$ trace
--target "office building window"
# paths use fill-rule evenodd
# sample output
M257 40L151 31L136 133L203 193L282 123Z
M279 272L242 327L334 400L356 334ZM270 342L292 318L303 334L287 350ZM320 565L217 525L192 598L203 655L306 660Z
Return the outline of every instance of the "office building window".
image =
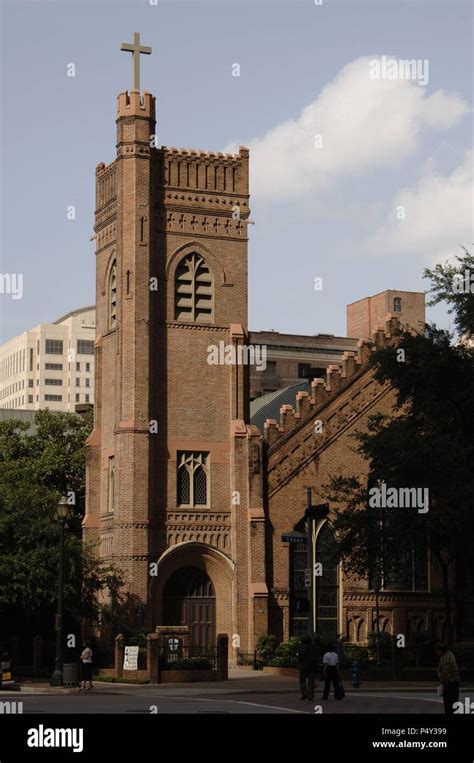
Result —
M309 363L298 363L298 378L305 379L324 378L326 374L326 369L323 367L314 367Z
M63 341L55 339L45 339L45 350L46 354L58 354L63 355Z
M77 354L88 355L94 355L94 341L90 340L78 339L77 342Z

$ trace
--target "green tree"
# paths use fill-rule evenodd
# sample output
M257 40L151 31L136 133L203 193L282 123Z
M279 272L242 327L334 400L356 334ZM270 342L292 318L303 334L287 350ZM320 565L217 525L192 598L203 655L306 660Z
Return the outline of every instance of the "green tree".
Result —
M92 412L83 417L44 410L36 413L33 429L23 421L11 420L0 422L0 610L4 624L10 616L14 628L15 618L30 626L31 632L48 629L57 595L58 550L58 521L56 517L56 504L61 495L67 495L71 505L65 536L65 612L77 621L82 618L97 619L100 611L96 596L104 587L116 592L120 585L120 580L113 570L100 564L94 557L91 547L83 544L81 530L85 501L85 441L92 428Z
M465 247L461 246L465 254L456 256L457 264L448 263L438 264L433 269L425 268L423 276L431 279L431 287L429 291L434 296L427 304L432 306L442 302L447 302L449 306L448 312L454 315L454 321L456 328L460 335L474 336L474 257ZM466 273L468 289L464 288Z
M399 363L393 349L383 348L373 355L373 362L377 364L376 378L382 383L390 383L396 391L398 409L403 412L395 418L378 418L360 439L363 453L369 460L373 476L395 486L428 487L430 497L429 510L424 516L431 557L437 560L442 570L448 641L452 644L451 613L452 605L449 580L450 573L471 559L474 536L474 440L472 436L472 422L474 418L474 354L468 348L452 345L450 333L428 325L424 335L402 334L400 346L405 350L405 362Z
M326 498L331 502L344 506L344 510L338 512L332 519L337 554L340 558L346 575L350 577L368 580L368 586L375 596L376 608L375 639L377 660L377 664L384 655L381 649L381 639L379 613L379 594L381 589L399 581L401 570L411 569L411 559L406 558L413 554L415 547L423 546L425 538L425 526L416 516L401 513L397 510L380 507L370 507L368 499L368 483L353 477L332 477L325 489ZM359 435L359 451L361 449Z
M394 487L423 487L429 489L429 511L424 515L405 510L392 510L383 541L383 553L389 564L402 566L411 546L427 543L432 559L438 560L442 573L448 641L452 644L451 614L453 604L449 576L471 560L468 578L474 580L472 568L472 546L474 538L474 441L472 435L472 422L474 418L474 353L465 347L452 345L450 334L433 326L427 326L425 334L400 333L398 347L405 350L405 362L399 362L399 356L394 347L378 349L370 359L376 367L376 378L382 384L389 383L396 392L396 411L394 416L375 416L370 419L367 431L357 433L357 448L369 462L369 474L373 484L381 480ZM340 513L335 522L342 554L352 551L354 571L369 570L371 529L370 514L367 504L367 486L354 481L339 481L335 478L330 482L328 497L347 504L349 510Z

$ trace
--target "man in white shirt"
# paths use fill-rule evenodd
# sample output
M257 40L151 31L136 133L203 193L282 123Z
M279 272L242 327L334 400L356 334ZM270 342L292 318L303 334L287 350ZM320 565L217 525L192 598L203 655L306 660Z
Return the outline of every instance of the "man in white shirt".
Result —
M334 690L335 698L337 689L341 683L339 671L338 667L339 659L336 652L331 649L326 651L323 657L323 666L325 682L322 699L327 700L329 696L330 688L332 682Z

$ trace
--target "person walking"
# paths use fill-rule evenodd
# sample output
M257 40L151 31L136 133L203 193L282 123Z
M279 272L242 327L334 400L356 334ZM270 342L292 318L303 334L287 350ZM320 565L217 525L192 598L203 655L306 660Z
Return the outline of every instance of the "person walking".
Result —
M307 636L303 640L297 652L299 675L299 683L301 694L301 699L310 701L314 699L314 689L315 679L319 661L319 650L317 644Z
M80 689L84 689L91 692L93 688L92 681L92 673L93 675L92 661L93 653L89 641L85 641L83 645L83 650L80 657L81 663L81 676L82 680L80 685ZM88 687L85 686L88 682Z
M445 644L438 644L436 648L437 652L440 657L438 667L438 677L442 688L442 692L445 714L449 715L454 714L453 704L459 701L460 678L457 665L456 659L454 655Z
M334 695L335 699L340 699L344 696L342 688L342 683L338 667L339 659L334 647L330 647L325 653L323 657L323 668L325 681L322 699L327 700L329 696L331 686L331 682L334 689Z

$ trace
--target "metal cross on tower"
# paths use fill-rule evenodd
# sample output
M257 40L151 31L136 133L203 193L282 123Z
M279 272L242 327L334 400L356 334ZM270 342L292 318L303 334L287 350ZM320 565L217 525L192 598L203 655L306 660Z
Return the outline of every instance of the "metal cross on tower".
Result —
M133 89L140 91L140 54L151 54L153 48L140 45L140 33L133 32L133 44L126 43L122 43L120 50L132 53L133 77Z

